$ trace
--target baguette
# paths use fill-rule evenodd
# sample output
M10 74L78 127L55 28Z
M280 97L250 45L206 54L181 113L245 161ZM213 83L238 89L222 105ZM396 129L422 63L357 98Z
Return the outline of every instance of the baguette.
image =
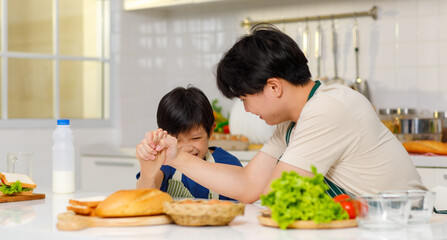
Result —
M412 141L404 142L403 145L407 152L412 153L424 154L427 153L432 153L440 155L447 155L447 144L441 142L429 140L420 140L416 141Z
M108 197L97 206L94 212L94 216L105 217L125 217L138 216L157 215L163 213L163 202L172 201L172 197L168 194L157 189L148 188L150 189L147 189L121 190L114 193Z
M83 215L92 215L95 209L95 207L82 206L76 205L69 205L68 207L67 205L67 210L75 212L76 214Z
M96 208L105 198L104 196L98 196L96 197L92 197L77 199L69 199L69 204L71 204L67 206L67 210L69 210L81 215L93 215L93 213Z

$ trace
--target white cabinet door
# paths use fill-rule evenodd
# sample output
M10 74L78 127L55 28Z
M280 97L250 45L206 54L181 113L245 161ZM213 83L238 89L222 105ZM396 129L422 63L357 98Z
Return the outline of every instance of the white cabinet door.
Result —
M418 173L421 175L422 181L425 186L430 190L434 188L436 186L443 186L447 187L447 168L417 168Z
M136 174L140 171L140 166L138 160L134 158L104 157L94 156L83 156L81 159L81 190L86 191L114 191L126 189L136 189Z

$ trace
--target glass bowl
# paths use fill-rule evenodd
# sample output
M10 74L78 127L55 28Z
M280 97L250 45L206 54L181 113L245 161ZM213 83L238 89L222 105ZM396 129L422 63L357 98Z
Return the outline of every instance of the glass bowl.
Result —
M408 196L405 194L388 194L384 194L358 197L357 200L359 200L361 204L358 210L357 219L360 228L372 230L392 230L404 227L408 222L411 205Z
M410 202L410 211L409 215L408 224L424 224L429 222L432 215L435 200L436 196L435 192L419 190L396 190L392 191L388 191L379 193L380 194L402 194L407 195L408 199Z

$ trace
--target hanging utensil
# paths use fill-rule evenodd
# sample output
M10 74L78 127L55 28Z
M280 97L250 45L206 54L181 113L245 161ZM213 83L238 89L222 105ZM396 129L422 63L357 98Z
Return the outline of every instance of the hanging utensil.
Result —
M321 76L321 28L320 21L318 21L318 25L315 34L315 57L317 61L317 70L318 78L322 77Z
M318 79L322 81L326 81L327 79L327 77L322 77L321 74L321 65L322 47L322 31L320 21L318 21L317 30L316 28L315 37L315 57L317 61L317 78L315 79Z
M332 19L332 47L334 62L334 77L328 81L327 80L327 84L336 83L343 84L345 83L343 79L338 76L337 61L337 38L335 26L334 19Z
M307 59L309 60L309 51L310 35L308 23L306 20L305 28L303 32L303 51Z
M356 66L356 77L355 81L353 85L353 89L359 92L365 96L368 100L371 100L370 97L369 87L367 82L365 79L361 79L359 75L359 35L357 18L356 17L354 21L353 34L353 40L355 56Z

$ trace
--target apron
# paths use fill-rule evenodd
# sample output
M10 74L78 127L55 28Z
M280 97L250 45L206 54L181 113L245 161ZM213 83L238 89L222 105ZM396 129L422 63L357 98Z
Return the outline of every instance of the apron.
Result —
M182 181L182 175L183 175L180 171L176 170L172 178L168 180L168 184L167 193L171 195L174 198L194 198L194 197L190 192L184 185ZM209 162L214 163L215 161L210 151L207 151L205 158L206 161ZM219 199L219 194L216 193L210 190L209 191L208 199Z
M334 197L341 194L347 194L347 192L342 188L338 186L330 180L328 178L324 177L324 180L327 185L328 185L329 189L329 190L326 191L327 194L333 198ZM286 145L288 146L289 144L291 133L296 123L292 121L286 133ZM313 96L318 88L321 84L321 82L317 80L314 85L309 94L307 101Z

